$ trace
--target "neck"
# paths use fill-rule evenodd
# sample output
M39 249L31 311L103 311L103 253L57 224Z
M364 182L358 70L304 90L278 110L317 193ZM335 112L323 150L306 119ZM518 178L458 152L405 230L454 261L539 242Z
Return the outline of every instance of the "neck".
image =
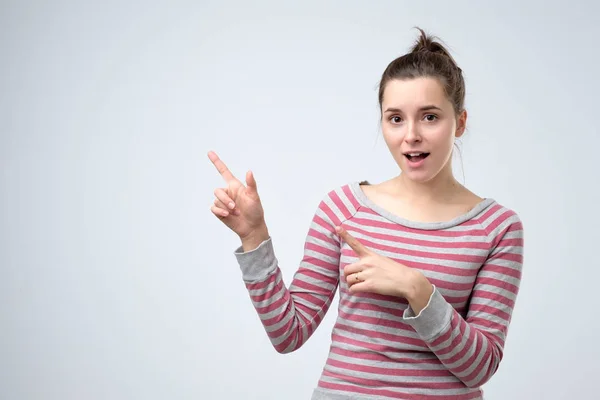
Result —
M434 178L427 182L416 182L409 179L403 173L392 180L406 202L411 202L416 201L420 203L425 202L435 203L447 201L456 194L461 186L454 177L451 170L445 168Z

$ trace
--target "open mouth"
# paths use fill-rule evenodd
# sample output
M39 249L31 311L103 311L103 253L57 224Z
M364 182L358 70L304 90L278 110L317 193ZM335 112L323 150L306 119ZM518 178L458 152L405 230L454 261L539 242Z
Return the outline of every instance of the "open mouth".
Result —
M431 153L408 153L404 154L408 159L410 161L417 162L422 160L426 158Z

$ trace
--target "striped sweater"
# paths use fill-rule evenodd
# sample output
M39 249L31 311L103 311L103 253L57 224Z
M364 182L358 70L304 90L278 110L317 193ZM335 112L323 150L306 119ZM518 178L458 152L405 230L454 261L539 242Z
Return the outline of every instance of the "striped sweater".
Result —
M255 249L244 252L241 246L234 251L253 304L275 349L282 354L298 350L316 330L328 310L337 291L339 295L338 315L332 331L329 355L311 399L483 399L481 386L493 376L501 361L508 328L520 283L523 257L523 226L517 214L492 199L485 199L469 212L448 222L425 223L406 220L380 207L365 195L357 181L333 189L322 198L313 218L305 241L303 257L290 285L286 289L270 237ZM334 231L335 225L341 225L367 248L423 273L435 287L426 307L416 316L404 298L367 293L350 294L343 273L343 267L358 260L355 253Z

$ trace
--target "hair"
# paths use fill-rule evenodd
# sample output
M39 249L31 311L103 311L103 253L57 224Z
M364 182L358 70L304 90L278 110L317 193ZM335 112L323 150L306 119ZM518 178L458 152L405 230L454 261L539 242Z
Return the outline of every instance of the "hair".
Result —
M465 90L465 84L462 72L449 52L443 45L438 42L439 38L427 35L421 28L415 27L420 31L420 35L410 52L397 58L391 62L383 72L379 86L379 105L381 110L386 85L391 80L397 79L402 80L423 77L436 78L441 84L448 99L452 103L456 116L464 110Z

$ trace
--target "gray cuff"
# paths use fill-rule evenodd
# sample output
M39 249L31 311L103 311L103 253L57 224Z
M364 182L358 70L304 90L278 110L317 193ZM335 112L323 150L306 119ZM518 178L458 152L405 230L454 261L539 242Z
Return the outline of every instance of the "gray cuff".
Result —
M271 238L270 236L256 248L245 253L241 245L233 251L242 272L242 276L243 280L248 282L261 281L265 279L277 269L278 265L278 260L276 259Z
M434 289L427 305L421 311L417 316L409 305L403 314L403 321L412 326L419 335L423 341L430 341L436 339L447 327L451 321L453 310L452 306L446 301L434 285Z

